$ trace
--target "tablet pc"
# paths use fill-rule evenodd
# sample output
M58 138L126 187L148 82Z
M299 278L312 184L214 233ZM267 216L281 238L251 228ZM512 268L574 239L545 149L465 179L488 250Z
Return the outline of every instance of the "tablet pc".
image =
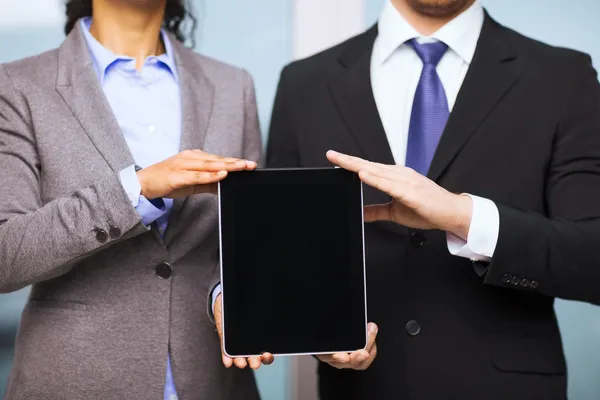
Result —
M356 174L339 168L297 169L262 170L232 173L219 184L219 213L224 351L229 357L251 357L267 352L277 355L325 354L339 352L350 352L365 348L367 339L366 282L364 248L362 184Z

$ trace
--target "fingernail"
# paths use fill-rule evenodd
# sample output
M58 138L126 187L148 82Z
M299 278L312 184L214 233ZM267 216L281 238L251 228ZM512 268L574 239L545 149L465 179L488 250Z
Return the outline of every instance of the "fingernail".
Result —
M333 150L329 150L327 153L331 155L338 155L339 153Z
M378 328L377 325L373 324L370 324L369 328L369 332L375 334L378 332Z
M228 173L225 171L218 171L217 174L217 176L224 176Z

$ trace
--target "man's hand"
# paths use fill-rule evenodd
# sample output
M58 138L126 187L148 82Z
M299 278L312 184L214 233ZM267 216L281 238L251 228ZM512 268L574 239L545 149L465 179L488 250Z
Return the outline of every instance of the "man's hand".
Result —
M421 229L437 229L452 233L467 241L473 210L472 200L469 196L453 194L411 169L403 166L392 166L370 162L359 158L330 151L326 154L329 161L343 168L359 174L360 179L366 184L382 191L394 198L390 204L365 207L365 222L387 220L412 228Z
M212 155L199 150L186 150L161 162L140 170L137 174L142 190L141 194L149 200L162 197L171 198L178 198L200 193L216 193L216 183L226 177L228 172L247 170L254 170L257 166L255 162Z
M221 344L223 363L227 369L234 365L243 370L248 364L253 370L257 370L260 368L261 364L268 365L272 364L274 360L274 356L269 353L262 354L261 357L239 358L235 358L233 359L225 355L223 348L223 333L222 310L222 302L221 300L222 296L220 293L215 300L214 309L214 313L217 329Z
M316 356L319 360L326 363L335 368L342 369L367 370L377 356L376 338L378 330L377 324L369 323L368 328L368 342L366 348L349 354L347 353L336 353L332 355L322 355Z

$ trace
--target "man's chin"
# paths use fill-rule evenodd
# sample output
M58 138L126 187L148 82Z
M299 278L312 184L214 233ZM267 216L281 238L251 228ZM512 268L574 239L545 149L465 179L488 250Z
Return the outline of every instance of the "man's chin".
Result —
M466 9L474 0L406 0L410 7L417 12L422 15L435 18L442 18L453 17Z

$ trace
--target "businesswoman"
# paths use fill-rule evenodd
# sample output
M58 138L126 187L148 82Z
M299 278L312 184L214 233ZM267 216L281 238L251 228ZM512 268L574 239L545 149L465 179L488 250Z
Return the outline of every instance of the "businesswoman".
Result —
M182 0L71 0L66 3L68 36L60 48L29 58L0 66L0 292L11 292L33 284L31 294L22 317L6 399L198 399L255 399L259 397L251 370L272 359L230 360L222 355L212 315L213 297L219 302L217 207L214 184L230 171L256 168L261 149L253 84L247 73L191 52L181 43L187 38L182 26L189 15Z

